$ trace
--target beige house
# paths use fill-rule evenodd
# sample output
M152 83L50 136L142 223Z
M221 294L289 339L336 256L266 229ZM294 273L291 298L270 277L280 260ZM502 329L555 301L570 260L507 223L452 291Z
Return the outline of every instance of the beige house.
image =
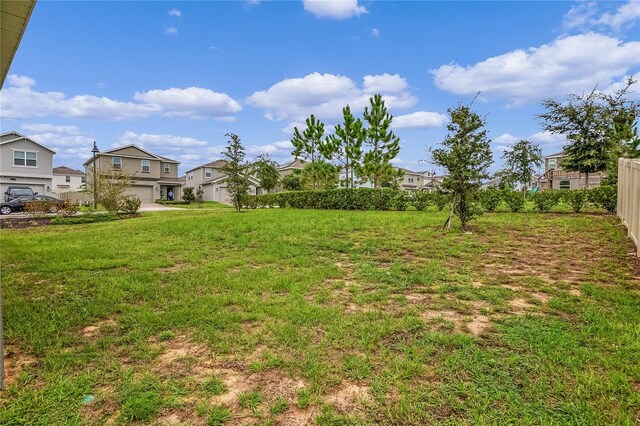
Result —
M227 163L223 160L216 160L197 167L186 172L185 179L185 186L193 188L195 193L196 189L201 186L203 190L203 197L204 201L214 201L231 204L231 200L227 190L226 181L227 177L221 168ZM249 194L258 195L262 193L258 180L254 176L249 176L250 184Z
M543 157L545 166L545 172L532 184L542 190L547 189L580 189L585 188L585 175L578 172L571 172L563 170L561 164L563 159L567 157L563 152L560 152ZM589 175L589 187L599 186L606 175L605 173L593 173Z
M52 188L54 196L59 197L60 199L60 194L67 192L76 192L84 188L86 181L85 173L65 166L61 166L53 168L53 184Z
M132 177L134 181L133 185L126 191L127 194L137 196L144 203L151 203L158 199L166 199L169 192L173 193L175 201L180 199L182 185L178 177L178 162L174 160L153 154L135 145L129 145L98 153L96 157L96 172L120 171ZM84 163L87 172L88 180L91 181L94 160L91 158Z
M27 186L39 194L52 195L53 182L52 165L52 158L56 152L17 132L13 131L0 134L0 191L3 195L9 186Z

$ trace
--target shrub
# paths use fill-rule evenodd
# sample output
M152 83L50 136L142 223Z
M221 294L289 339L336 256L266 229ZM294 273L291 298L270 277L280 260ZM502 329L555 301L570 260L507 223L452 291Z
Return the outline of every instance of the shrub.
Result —
M57 205L49 201L31 201L26 203L24 208L26 213L31 216L35 218L40 218L44 217L49 213L57 211Z
M182 199L185 201L192 202L190 201L195 201L195 197L194 190L192 187L184 187L182 191Z
M542 212L549 212L554 206L558 204L562 195L560 191L564 191L562 190L547 189L549 190L538 191L533 197L534 207L537 211Z
M574 190L564 191L562 194L562 200L568 204L571 208L573 212L579 212L585 204L587 197L587 191L583 189L579 190Z
M62 217L58 216L51 219L51 224L58 225L63 225L82 224L100 222L106 222L120 219L119 215L113 214L84 214L84 215L69 217Z
M519 212L523 210L525 205L525 199L521 192L509 189L503 191L502 197L506 203L509 209L513 212Z
M438 190L432 193L431 192L432 198L434 203L438 209L438 211L442 211L446 206L446 205L450 203L452 198L451 194L444 193Z
M136 196L122 196L119 201L118 206L118 211L122 212L126 214L135 214L139 209L141 204L141 200Z
M65 201L63 208L62 208L58 210L58 214L64 217L71 217L76 215L80 210L80 204L78 201L77 203L73 203L69 201Z
M487 188L487 189L480 191L479 194L480 203L485 210L492 212L496 209L502 200L502 195L501 191L495 188Z
M410 194L409 194L404 191L396 191L393 198L393 206L396 210L401 211L405 211L409 203L410 199Z
M589 189L588 195L588 199L600 207L605 209L607 212L612 214L616 212L617 202L617 185L603 185Z
M425 191L416 191L411 194L410 203L419 211L424 211L432 202L432 198L430 193Z

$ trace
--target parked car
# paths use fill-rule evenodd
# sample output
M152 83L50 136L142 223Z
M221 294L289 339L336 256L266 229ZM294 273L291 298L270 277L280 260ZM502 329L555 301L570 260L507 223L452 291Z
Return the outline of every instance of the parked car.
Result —
M46 202L51 203L50 211L55 212L65 206L65 201L52 197L44 195L33 195L29 196L25 196L19 197L11 201L0 203L0 214L5 215L15 212L25 210L26 206L31 203Z
M20 197L27 196L33 197L39 193L33 191L31 187L25 186L9 186L4 193L5 194L4 201L6 202L11 201L15 199Z

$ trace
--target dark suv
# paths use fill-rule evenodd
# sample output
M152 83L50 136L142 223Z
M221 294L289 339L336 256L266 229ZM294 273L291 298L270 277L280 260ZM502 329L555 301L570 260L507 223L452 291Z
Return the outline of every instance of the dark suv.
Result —
M9 186L4 193L5 194L4 201L7 202L11 201L19 197L28 196L32 197L38 193L33 191L30 187L24 186Z

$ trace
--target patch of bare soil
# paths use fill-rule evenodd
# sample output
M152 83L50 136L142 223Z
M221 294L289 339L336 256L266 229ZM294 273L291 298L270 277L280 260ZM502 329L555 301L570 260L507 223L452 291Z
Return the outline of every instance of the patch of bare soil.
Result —
M573 296L578 297L582 295L582 293L579 289L575 288L571 288L569 291L569 294Z
M524 299L520 298L517 298L510 301L509 302L510 307L511 307L514 314L517 315L524 315L526 311L534 307L535 306Z
M94 391L95 400L85 405L83 405L81 410L88 424L92 424L111 425L116 424L117 420L120 415L120 408L115 402L115 391L112 386L102 386Z
M191 341L187 335L182 334L176 336L170 340L159 342L151 340L151 344L160 348L163 350L154 363L153 370L163 376L168 377L178 375L189 375L196 378L203 378L213 371L214 359L208 348L202 344Z
M32 355L24 351L17 345L5 341L4 350L4 371L5 387L10 385L19 378L21 372L28 367L37 363L37 359Z
M187 267L189 264L185 262L179 262L177 263L176 263L170 267L164 268L159 268L158 271L164 273L171 273L178 272L183 269Z
M349 382L344 382L339 388L328 394L322 399L336 408L337 412L352 414L363 414L366 407L369 404L373 401L370 388L368 386L364 386Z
M115 329L117 326L117 321L111 318L107 318L96 322L83 328L82 332L82 336L87 339L96 338L101 336L107 331Z
M317 406L311 406L304 409L296 407L290 409L276 418L276 424L280 426L316 426L316 418L321 414Z

